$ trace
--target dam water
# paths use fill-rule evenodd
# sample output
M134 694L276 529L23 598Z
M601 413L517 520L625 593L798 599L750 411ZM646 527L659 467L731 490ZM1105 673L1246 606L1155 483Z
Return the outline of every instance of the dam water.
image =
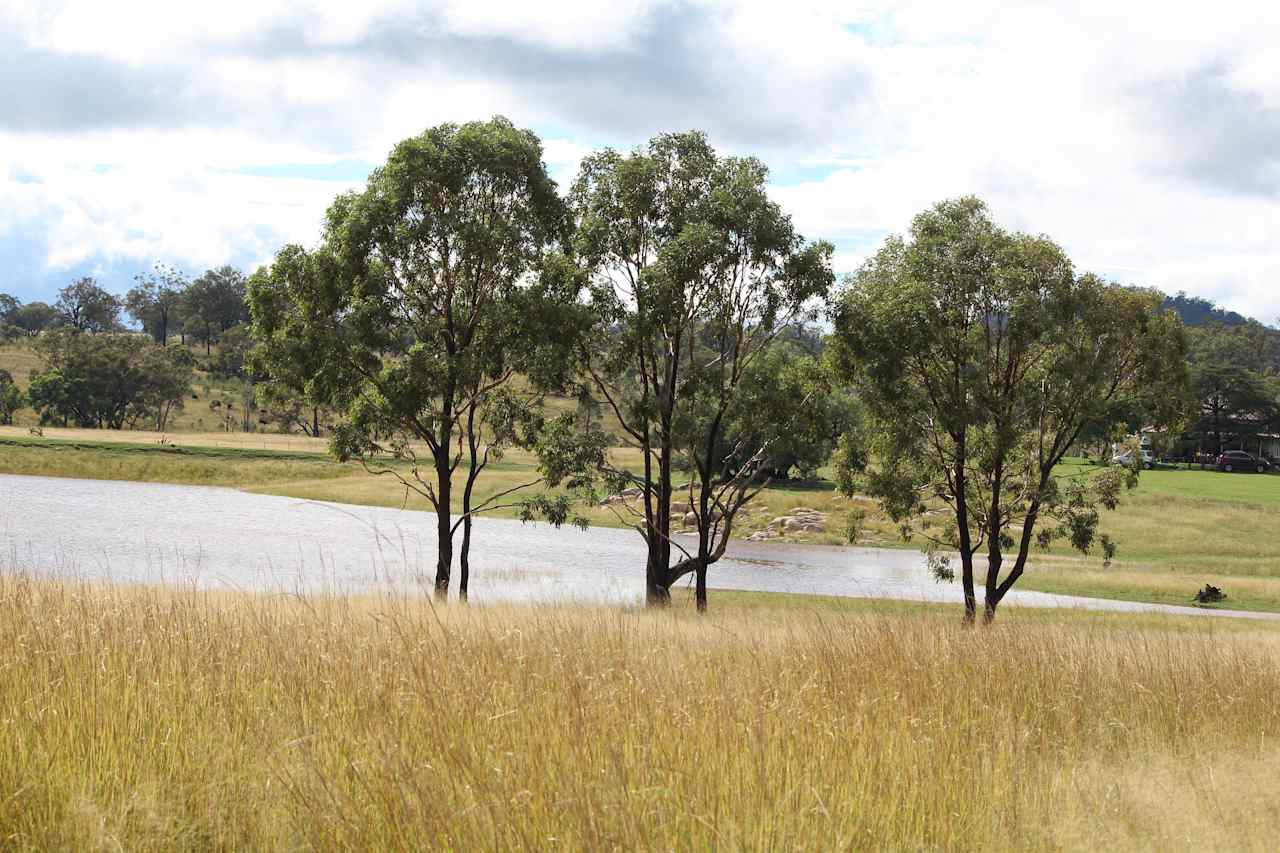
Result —
M425 593L432 588L435 570L435 518L425 512L318 502L247 493L225 488L7 475L0 475L0 555L4 571L94 581L165 584L246 591L361 593L383 590ZM644 546L635 530L596 528L585 531L509 520L478 518L473 535L470 592L473 601L569 601L634 604L643 598ZM726 557L712 567L707 580L712 588L960 603L960 586L933 582L917 550L742 542L733 542ZM1017 606L1079 606L1094 609L1209 614L1202 610L1014 591L1005 602Z

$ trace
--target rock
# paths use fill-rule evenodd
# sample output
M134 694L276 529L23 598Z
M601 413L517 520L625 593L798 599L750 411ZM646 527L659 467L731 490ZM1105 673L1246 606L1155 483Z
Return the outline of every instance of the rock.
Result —
M696 513L690 511L684 514L683 519L684 524L688 526L695 526L698 521L698 517Z
M615 504L627 502L638 497L643 493L639 488L631 488L607 497L600 501L599 506L609 506Z

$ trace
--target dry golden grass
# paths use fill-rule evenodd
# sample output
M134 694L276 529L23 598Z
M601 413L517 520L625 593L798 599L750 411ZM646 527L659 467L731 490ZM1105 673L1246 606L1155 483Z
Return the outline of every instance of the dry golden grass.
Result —
M992 630L963 630L951 611L725 608L701 620L682 608L660 613L508 606L434 609L426 600L294 598L79 586L8 577L0 583L0 846L12 849L772 849L1265 849L1280 830L1275 735L1280 719L1280 633L1259 625L1225 631L1188 620L1014 615Z

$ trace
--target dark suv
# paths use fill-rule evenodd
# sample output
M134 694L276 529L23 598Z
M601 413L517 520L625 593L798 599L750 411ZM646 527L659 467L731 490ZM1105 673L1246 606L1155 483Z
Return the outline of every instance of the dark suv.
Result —
M1265 474L1272 467L1268 461L1241 450L1230 450L1222 453L1217 459L1217 470L1228 472L1239 471L1243 472L1254 471Z

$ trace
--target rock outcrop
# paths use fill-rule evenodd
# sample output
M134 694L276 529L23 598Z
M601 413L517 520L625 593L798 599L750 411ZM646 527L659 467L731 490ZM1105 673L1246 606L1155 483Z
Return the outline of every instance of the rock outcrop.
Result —
M748 539L752 541L761 541L784 536L826 532L828 518L827 514L808 507L800 507L792 510L790 514L773 518L766 527L751 534Z

